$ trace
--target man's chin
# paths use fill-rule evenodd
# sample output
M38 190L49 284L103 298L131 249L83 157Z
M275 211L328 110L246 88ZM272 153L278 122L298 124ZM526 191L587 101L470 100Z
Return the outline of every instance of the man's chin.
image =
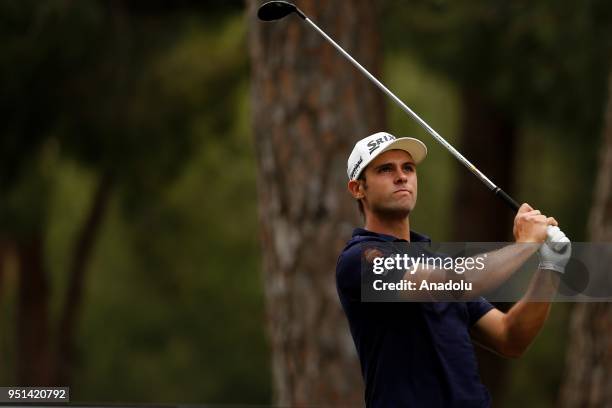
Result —
M380 218L393 219L404 219L408 217L413 209L413 206L400 206L396 207L390 207L378 208L374 209L374 212L377 213Z

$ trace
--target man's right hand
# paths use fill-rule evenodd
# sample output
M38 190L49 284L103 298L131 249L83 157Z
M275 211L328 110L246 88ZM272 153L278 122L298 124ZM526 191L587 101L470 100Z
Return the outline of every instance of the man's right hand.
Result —
M547 228L549 225L556 226L558 225L557 221L552 217L547 217L538 210L533 209L529 204L525 203L520 207L514 220L513 234L517 243L543 243L547 237Z

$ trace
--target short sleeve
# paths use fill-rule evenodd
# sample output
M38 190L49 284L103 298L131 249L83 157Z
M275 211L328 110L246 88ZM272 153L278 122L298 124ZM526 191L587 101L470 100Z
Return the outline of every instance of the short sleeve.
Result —
M352 300L360 300L362 293L362 286L371 287L372 282L377 276L370 273L364 273L364 265L369 272L374 258L390 256L391 247L386 242L372 241L367 241L353 246L342 253L338 260L336 271L337 286L340 293ZM396 282L403 278L404 272L396 270L390 271L385 270L383 275L386 282Z
M478 297L475 301L466 302L468 312L469 322L469 327L473 326L479 319L495 307L482 297Z
M360 300L361 276L361 252L360 245L355 245L348 250L343 252L338 259L336 270L336 281L338 292L341 297L345 297L350 300Z

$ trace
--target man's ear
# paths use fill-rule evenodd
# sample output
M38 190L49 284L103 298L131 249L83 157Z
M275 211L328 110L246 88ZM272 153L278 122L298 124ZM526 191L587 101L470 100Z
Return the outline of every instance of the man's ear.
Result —
M350 180L348 183L348 189L352 196L356 199L360 199L364 198L364 195L362 191L362 183L358 180Z

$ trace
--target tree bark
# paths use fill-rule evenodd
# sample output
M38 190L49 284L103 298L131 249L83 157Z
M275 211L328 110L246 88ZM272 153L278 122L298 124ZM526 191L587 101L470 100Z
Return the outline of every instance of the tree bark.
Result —
M250 29L249 42L252 65L252 113L258 171L258 199L268 330L272 353L273 383L276 403L283 406L295 406L323 404L333 406L358 406L363 404L363 392L359 366L346 321L341 309L335 287L335 266L337 257L355 225L359 222L357 208L347 193L346 161L354 143L359 139L384 128L384 99L381 93L314 31L294 15L272 24L257 21L256 10L262 1L248 0L247 4ZM310 0L299 3L302 10L376 76L380 73L381 55L373 1L338 2Z
M566 359L565 377L561 388L559 405L565 408L584 407L601 407L612 406L612 303L579 303L574 306L570 323L568 351ZM599 167L593 204L589 221L589 234L592 242L612 242L612 71L609 78L609 90ZM612 254L597 254L601 265L612 265Z
M497 108L478 91L470 88L463 88L461 95L463 109L459 150L489 178L507 192L511 193L514 182L514 154L516 139L516 125L513 117ZM494 242L507 241L511 237L513 214L503 202L496 197L468 170L458 163L458 180L455 195L455 210L453 239L457 241ZM490 391L493 401L502 401L508 378L508 361L484 349L476 348L482 381ZM512 304L496 303L496 307L506 312Z

